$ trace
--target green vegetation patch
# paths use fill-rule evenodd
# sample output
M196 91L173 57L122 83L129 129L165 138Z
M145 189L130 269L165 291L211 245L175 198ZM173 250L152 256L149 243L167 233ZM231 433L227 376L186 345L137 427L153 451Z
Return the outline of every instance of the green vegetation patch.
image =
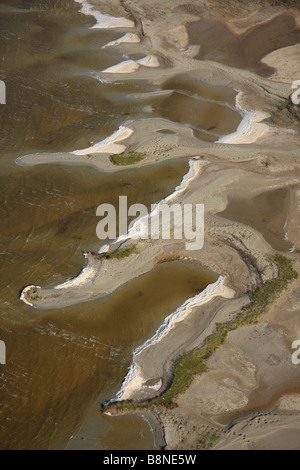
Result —
M207 433L206 435L202 436L197 445L196 450L207 450L213 447L219 439L220 437L220 433L213 431L215 432Z
M232 320L226 323L218 323L213 334L206 338L202 347L198 349L191 350L184 354L175 361L173 372L173 379L169 388L160 396L144 402L124 401L115 402L107 407L117 411L126 411L144 408L155 405L160 405L171 408L177 406L175 399L178 395L183 393L191 384L195 376L203 372L207 369L206 362L212 355L226 340L228 333L242 326L249 326L257 323L260 316L266 311L269 306L289 284L289 282L297 278L298 274L293 267L293 261L281 255L270 256L270 260L277 264L279 272L277 278L266 282L253 291L249 292L250 303L242 308L240 314Z
M123 166L136 164L137 163L145 159L146 158L146 154L145 153L135 152L128 152L130 153L125 153L113 155L110 156L110 161L115 165L123 165Z
M93 255L98 259L108 259L106 260L113 259L120 259L125 258L129 256L134 253L137 253L138 251L136 246L131 246L129 247L119 251L118 250L114 252L110 253L97 253L99 254L93 253Z
M269 122L274 125L281 127L286 127L299 126L300 122L300 105L293 104L290 98L283 103L277 106L269 118Z

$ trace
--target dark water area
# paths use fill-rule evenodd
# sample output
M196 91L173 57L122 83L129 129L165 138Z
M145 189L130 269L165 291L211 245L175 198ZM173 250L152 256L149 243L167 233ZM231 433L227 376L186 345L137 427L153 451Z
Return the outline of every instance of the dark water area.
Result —
M258 25L240 35L233 33L225 24L220 21L203 19L189 23L187 27L190 43L201 45L200 50L196 58L216 61L234 67L246 69L256 73L262 76L268 77L274 73L274 69L261 62L261 59L266 55L280 48L293 45L300 42L300 28L298 28L295 19L290 15L280 15L260 25Z

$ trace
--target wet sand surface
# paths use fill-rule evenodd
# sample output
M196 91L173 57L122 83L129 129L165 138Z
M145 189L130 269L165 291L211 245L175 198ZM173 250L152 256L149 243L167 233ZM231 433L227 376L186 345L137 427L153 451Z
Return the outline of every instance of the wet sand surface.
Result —
M220 21L204 19L190 23L187 27L190 43L200 45L200 50L197 56L198 59L205 59L220 62L234 67L246 69L256 73L262 76L270 76L275 70L260 61L262 58L269 53L277 49L299 43L300 37L300 31L293 17L288 15L279 15L279 16L253 28L240 35L233 33L230 28Z

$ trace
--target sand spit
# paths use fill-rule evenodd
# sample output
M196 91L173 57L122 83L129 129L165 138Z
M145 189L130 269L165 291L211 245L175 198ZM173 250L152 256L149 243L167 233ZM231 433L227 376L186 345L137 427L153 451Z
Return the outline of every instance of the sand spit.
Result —
M116 287L135 277L133 274L134 270L128 269L127 276L122 278L122 273L111 275L112 279L105 283L102 278L110 270L105 268L109 261L99 259L91 253L84 252L85 262L85 266L77 276L58 285L51 289L42 289L41 287L32 285L26 287L21 291L20 299L30 306L49 305L49 299L53 297L52 290L68 290L67 295L67 303L74 303L70 297L70 293L77 291L81 300L81 293L89 298L99 295L105 295L116 289ZM99 253L103 253L108 251L112 245L116 245L122 242L137 240L143 237L143 225L146 218L148 224L148 218L156 214L161 203L169 201L187 189L189 185L197 176L203 163L197 159L189 159L189 170L184 176L181 182L169 196L156 204L152 212L147 216L138 220L132 227L128 233L119 237L109 245L105 245L100 248ZM147 271L154 265L152 261L141 268L140 275ZM131 255L131 262L135 263L136 256ZM37 301L37 305L33 305L32 299ZM114 283L114 279L118 279L117 284ZM122 264L119 260L118 267ZM126 260L123 264L126 267ZM140 266L136 267L140 271ZM51 302L52 307L55 305Z
M117 46L121 44L128 43L133 43L135 44L140 43L140 39L138 35L137 34L128 32L117 40L111 41L102 47L103 49L107 47Z
M120 128L110 136L103 140L85 149L78 150L71 152L77 155L85 155L93 153L106 153L115 154L123 152L126 148L126 145L116 143L122 141L132 136L133 130L124 126L120 126Z
M148 239L148 227L150 222L151 224L151 219L158 216L160 207L162 203L167 203L176 198L179 194L183 192L187 189L189 185L196 177L199 173L204 163L198 159L201 157L195 157L189 160L189 170L184 176L181 182L175 189L172 193L167 196L161 201L155 204L151 212L144 216L138 219L132 226L126 234L120 236L110 244L104 245L100 248L99 253L104 253L108 251L111 245L114 245L119 243L132 240ZM176 226L176 218L174 223Z
M28 300L30 294L31 297L32 295L35 292L42 287L38 286L30 285L23 289L20 296L20 300L21 300L26 304L32 307L34 306L33 303Z
M253 143L261 137L268 131L269 127L268 125L261 122L271 116L267 113L259 111L247 111L242 108L240 104L242 93L240 90L236 98L236 107L243 117L243 118L237 129L234 133L228 135L220 138L216 143L239 144L248 144Z
M132 28L135 26L133 21L129 20L125 18L118 18L105 14L100 13L98 10L94 10L96 8L85 0L74 0L81 5L80 12L85 15L94 17L97 23L90 28L95 29L101 29L124 28Z
M54 289L66 289L71 287L74 288L78 288L91 281L95 276L97 271L88 262L88 253L83 252L83 256L85 257L86 261L86 265L79 274L78 276L54 287Z
M152 55L148 55L143 58L138 60L137 59L137 63L143 66L148 67L159 67L159 62L156 56Z
M148 155L146 159L137 165L142 166L157 163L158 160L164 160L168 158L186 157L187 154L195 155L203 150L203 146L200 141L193 136L193 131L185 124L174 123L165 119L157 118L148 118L150 119L128 120L116 131L110 136L88 148L66 152L29 154L18 157L14 162L21 166L32 166L42 164L64 164L87 165L102 171L109 172L121 171L127 168L114 165L109 159L109 155L123 152L130 145L131 149L137 149L141 142L146 148L141 150ZM159 136L160 145L158 147L152 137ZM159 134L161 129L167 129L170 134ZM166 94L163 90L162 95L171 93L168 89ZM163 149L169 149L168 153ZM126 138L130 141L125 143Z
M134 132L133 130L125 126L120 126L118 130L111 135L87 148L68 152L48 153L29 154L18 157L15 161L15 163L21 166L32 166L40 164L78 164L91 166L103 171L117 171L113 164L111 164L108 158L103 158L99 159L97 155L102 155L107 157L112 154L123 153L127 146L121 142L129 138Z
M152 55L148 55L143 58L135 61L130 59L129 59L118 64L114 66L112 66L102 71L102 73L112 73L116 74L119 73L123 74L132 73L139 69L141 67L139 66L150 67L159 67L159 62L156 56Z
M122 62L116 65L110 67L104 70L102 70L102 73L116 73L123 74L132 73L137 70L139 69L139 65L136 61L129 59L127 60Z
M234 291L224 285L225 279L224 277L220 276L218 280L213 284L208 285L204 291L197 295L185 301L175 312L168 316L156 332L153 337L149 339L142 345L135 350L133 354L133 362L123 382L121 389L118 393L116 399L119 400L123 400L132 398L136 392L140 391L144 387L150 388L145 383L145 379L143 375L141 367L136 364L136 360L140 353L162 340L167 338L166 337L172 328L173 329L178 322L184 321L194 308L199 306L207 302L211 301L214 297L219 296L226 298L234 298ZM159 379L157 383L151 386L154 391L158 391L161 387L162 383L162 379Z

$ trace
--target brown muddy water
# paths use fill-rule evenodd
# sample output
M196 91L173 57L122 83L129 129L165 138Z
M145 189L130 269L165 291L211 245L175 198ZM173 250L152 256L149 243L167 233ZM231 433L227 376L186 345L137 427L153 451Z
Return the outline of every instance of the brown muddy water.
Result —
M139 118L150 117L157 117L166 119L170 121L186 125L193 129L195 136L201 140L213 142L222 136L230 133L237 128L242 119L240 114L235 110L235 103L236 93L228 88L219 86L213 87L205 83L193 80L186 74L180 74L168 80L163 84L162 89L172 91L171 95L165 96L145 95L144 99L139 95L126 93L125 83L122 88L117 90L109 84L104 84L103 87L110 99L119 103L123 102L125 103L132 102L135 106Z
M124 32L93 30L87 28L94 23L90 17L78 13L79 4L70 0L63 2L50 1L46 3L41 1L32 2L14 0L7 6L5 2L0 1L0 50L2 59L0 79L5 81L7 90L7 105L0 108L0 124L2 129L0 147L1 153L19 156L26 153L68 151L89 147L90 143L99 141L111 134L127 119L154 117L163 117L182 123L189 114L187 111L182 119L179 115L181 108L187 109L192 103L195 111L202 115L194 125L206 128L205 120L211 122L213 107L210 103L205 101L205 89L201 88L202 96L202 103L195 99L175 93L168 112L168 101L160 106L149 100L145 103L130 101L130 92L150 92L156 89L145 80L139 82L134 79L134 74L129 74L116 84L101 83L101 71L126 59L116 48L101 48L104 44L121 36ZM237 112L231 123L224 128L216 128L216 134L213 138L205 133L198 136L205 140L215 140L221 135L233 132L241 118ZM221 105L223 114L227 110ZM175 106L176 110L173 118L173 110Z
M34 310L19 300L19 291L28 283L51 286L73 277L83 266L82 250L97 250L100 244L95 232L97 221L95 214L96 207L103 202L117 204L119 195L127 195L129 204L139 202L149 206L174 190L188 169L187 161L168 162L145 168L127 170L113 174L102 174L90 168L52 165L23 168L15 165L15 158L26 153L68 151L88 146L110 135L129 118L164 117L171 119L176 106L188 108L192 103L190 96L182 94L178 90L188 91L182 79L171 101L165 100L163 107L148 98L147 104L128 99L121 99L124 94L156 91L148 81L137 82L133 76L114 84L100 82L98 72L125 59L116 48L100 49L104 44L121 36L124 32L90 30L93 19L78 13L79 5L71 0L11 0L7 2L0 0L0 52L2 57L0 79L5 81L7 89L7 104L0 107L1 138L0 143L0 205L1 227L0 240L1 284L0 337L7 345L7 365L0 365L0 448L5 449L44 449L65 447L71 438L80 428L92 406L112 397L117 392L131 362L133 349L152 335L168 314L215 279L213 274L179 261L158 266L152 272L125 286L107 298L50 312ZM148 425L138 417L130 417L119 420L99 415L95 432L98 445L103 448L151 448L153 441ZM236 130L239 115L226 105L234 103L234 95L228 101L228 90L218 90L219 96L216 105L230 110L231 125L227 128L221 119L216 127L216 133ZM215 110L209 90L195 85L196 101L207 107L205 113L211 121L206 129L217 124L210 116ZM203 126L205 119L201 113L201 122L185 122L196 127ZM131 429L120 439L121 429Z
M205 288L207 284L216 281L216 276L193 265L177 261L159 265L151 272L119 289L105 299L41 314L36 313L33 319L30 307L27 321L13 322L9 317L10 311L2 312L1 338L6 342L8 360L6 365L1 367L1 401L0 422L1 448L6 449L44 449L56 447L64 447L81 424L92 403L99 396L99 405L106 392L110 398L117 392L131 362L133 349L152 336L165 317L172 312L188 298L195 295ZM109 441L106 436L102 446L110 448ZM26 316L26 307L20 304L19 308ZM134 443L123 442L125 448ZM99 440L101 445L101 436L97 435Z
M218 214L225 218L251 226L260 232L268 243L276 250L281 251L289 251L291 245L286 239L285 226L288 215L288 210L290 198L288 189L280 189L263 193L251 199L230 199L227 208L222 212Z
M270 76L275 70L260 61L266 55L277 49L296 44L300 42L300 29L292 15L280 15L262 24L249 29L241 35L236 34L220 21L203 19L190 23L187 27L190 43L197 44L201 46L198 54L196 58L217 61L235 67L249 70L264 76Z
M229 134L232 127L236 130L241 120L241 116L235 111L235 101L236 93L225 87L213 87L202 82L192 80L187 75L183 74L168 80L164 83L163 88L174 90L174 93L169 97L164 99L160 105L156 105L155 109L160 111L161 116L167 119L183 124L187 124L194 130L194 134L200 139L204 140L215 141L217 137Z

